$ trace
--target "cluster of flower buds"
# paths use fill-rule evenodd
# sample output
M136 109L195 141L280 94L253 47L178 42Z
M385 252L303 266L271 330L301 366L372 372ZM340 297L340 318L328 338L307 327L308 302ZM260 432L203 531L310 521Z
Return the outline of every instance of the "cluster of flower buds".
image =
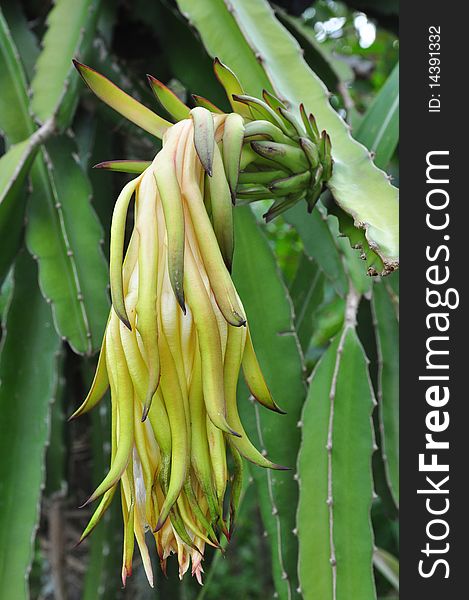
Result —
M111 228L110 273L112 306L93 382L88 396L72 417L78 416L95 407L110 386L112 413L112 446L110 471L85 504L102 498L81 539L94 529L120 487L124 525L123 584L131 573L135 539L151 586L154 582L145 532L152 531L163 572L170 553L178 556L180 576L190 567L200 583L205 544L220 548L220 534L231 537L242 483L242 457L261 467L283 469L259 452L249 440L238 415L237 386L241 368L253 398L270 410L282 412L272 398L255 354L245 311L230 276L234 244L232 209L235 200L275 199L266 216L270 219L304 196L312 209L332 170L328 134L319 135L314 119L301 111L303 128L274 96L265 93L265 102L245 95L234 74L217 60L214 66L237 112L226 114L198 96L195 108L189 109L161 83L151 77L150 82L164 108L175 117L176 124L168 123L113 86L108 80L82 64L75 63L89 87L108 104L138 124L161 134L163 145L153 161L109 161L98 166L112 170L125 170L138 175L124 187L115 204ZM134 227L127 248L124 243L127 215L134 197ZM227 515L225 499L230 497Z

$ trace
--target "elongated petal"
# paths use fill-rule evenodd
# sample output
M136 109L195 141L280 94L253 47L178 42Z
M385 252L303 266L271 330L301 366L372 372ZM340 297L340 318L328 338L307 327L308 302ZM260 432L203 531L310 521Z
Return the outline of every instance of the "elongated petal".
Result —
M225 91L228 99L234 111L251 121L252 117L249 107L237 101L232 96L236 94L240 95L244 95L244 90L234 72L217 58L214 58L214 70L215 74Z
M283 196L306 190L311 177L310 171L305 171L305 172L282 178L273 180L269 186L269 190L274 193L275 196Z
M228 420L235 425L241 433L241 437L237 438L231 438L231 442L243 457L261 467L284 470L285 468L270 461L253 446L246 434L242 425L238 414L236 393L239 369L241 364L245 334L245 329L229 327L227 348L225 356L224 371L224 387L226 402Z
M170 148L165 148L163 160L157 160L155 164L155 178L163 209L167 234L168 252L168 268L171 285L177 300L183 312L186 312L185 306L183 282L184 270L184 245L185 229L182 198L175 168L175 155L178 147L173 143Z
M119 335L119 325L116 315L113 314L107 331L106 350L107 367L110 375L111 395L117 406L118 424L114 424L118 427L118 442L116 452L109 471L104 479L85 503L85 505L91 502L111 488L121 477L127 466L130 457L133 441L133 389Z
M303 151L296 147L269 141L256 141L251 143L252 149L262 157L273 161L288 169L294 173L302 172L309 168L309 164Z
M317 146L307 138L300 138L300 144L311 166L314 170L318 165L319 159L319 152Z
M109 380L106 365L106 351L105 347L106 341L104 336L98 359L98 361L91 387L84 401L68 419L71 420L86 413L99 403L109 387Z
M108 161L104 161L93 166L93 168L106 170L116 172L122 172L132 174L140 174L144 171L151 165L150 161L119 160L110 160Z
M230 509L230 515L229 530L230 536L233 532L236 518L236 514L239 506L241 493L243 486L243 470L244 472L242 457L230 439L229 442L230 449L233 460L233 474L231 478Z
M211 465L218 502L218 510L221 518L223 521L223 501L225 494L228 481L228 470L226 456L225 438L222 430L215 426L212 421L207 415L206 421L208 444L209 442Z
M137 178L127 183L123 189L118 198L114 208L111 226L110 267L110 275L111 297L113 306L116 313L121 320L127 327L131 327L125 307L123 285L123 272L122 268L124 247L125 229L127 214L131 198L135 191L139 182L140 178Z
M315 118L311 115L307 115L304 105L300 103L300 112L301 118L303 122L304 127L312 141L316 143L319 141L319 131L316 122Z
M277 170L268 171L248 172L241 172L239 175L239 184L244 185L260 184L265 185L277 179L280 179L288 176L288 172L284 170L277 169ZM268 191L267 187L263 188Z
M246 124L245 129L245 137L248 141L253 138L256 140L269 138L273 141L290 145L295 145L294 141L283 133L283 131L276 125L270 121L264 119L260 119Z
M200 348L204 399L207 412L214 425L226 432L236 436L238 433L230 427L226 420L226 409L224 400L222 366L222 350L217 321L210 301L199 273L191 250L187 246L186 253L185 285L187 292L187 299L193 315L196 326Z
M147 75L150 86L155 96L163 108L177 121L178 121L188 118L191 110L178 97L174 92L160 81L151 75Z
M207 99L201 96L194 94L192 94L192 98L194 102L195 105L198 106L208 109L210 112L218 114L223 114L223 111Z
M226 178L222 157L217 145L215 145L214 151L213 174L209 181L213 228L227 269L231 271L234 247L234 236L233 213L231 191ZM238 160L239 162L240 147L238 151Z
M159 138L162 138L165 132L171 124L130 96L105 77L93 69L75 60L74 59L73 64L80 74L86 84L96 96L126 118L145 130Z
M236 197L236 190L238 182L241 156L243 145L245 130L243 118L236 113L232 113L225 118L223 137L223 162L227 179L229 186L233 203L234 204Z
M278 112L281 116L285 127L288 129L290 134L296 139L299 137L305 137L305 129L302 124L293 113L284 108L278 107Z
M215 546L205 534L203 533L193 517L190 511L186 505L185 498L185 492L178 497L177 504L181 517L186 528L188 530L194 535L202 539L211 546Z
M137 214L136 221L136 227L139 237L139 244L138 265L139 269L137 311L137 329L141 336L146 353L149 376L142 420L146 419L154 395L158 386L160 375L158 344L158 333L156 309L157 295L158 249L158 231L156 217L156 185L153 173L150 169L145 174L139 189L136 205Z
M247 332L242 359L242 363L243 373L248 387L252 395L260 404L273 411L286 414L274 401L263 375L253 346L249 328L247 328Z
M171 455L171 471L163 505L161 509L155 531L159 531L163 526L183 487L189 464L189 441L184 410L184 403L174 362L164 334L160 336L160 348L162 371L161 386L171 429L172 446Z
M236 326L241 326L245 324L246 320L235 293L233 283L224 263L214 232L206 211L200 189L197 183L198 176L195 170L195 164L193 159L195 151L189 147L185 154L184 167L183 192L190 215L193 228L193 233L189 227L187 233L188 237L195 234L198 246L218 305L223 315L228 322Z
M260 99L244 94L234 94L233 99L240 103L244 104L249 107L254 118L259 119L266 120L278 127L287 135L288 131L279 115L275 111L270 108L270 106Z
M193 531L195 533L210 545L214 547L220 547L217 537L211 523L201 507L192 487L190 475L184 486L185 499L187 502L188 506L200 524L208 533L215 543L210 540L198 529L201 535L198 535L194 528Z
M210 177L212 174L212 169L215 140L214 135L214 126L212 113L206 109L201 107L195 107L190 113L194 123L194 143L197 154L204 169Z
M282 108L286 109L286 107L284 103L278 98L275 95L264 89L262 93L263 98L264 100L274 111L280 109L278 108Z
M122 485L121 492L122 512L124 523L123 559L122 570L122 576L121 574L123 588L125 587L127 578L132 575L132 561L134 550L134 505L135 501L134 498L130 498L128 504L125 495L124 488Z
M197 342L193 368L192 378L190 388L189 402L191 419L191 464L208 504L212 521L216 520L218 515L218 509L212 477L211 462L209 444L206 421L207 415L204 402L201 363L200 352Z
M112 501L115 493L117 489L117 484L116 484L106 492L103 496L98 506L92 516L85 529L80 537L79 542L80 543L89 536L98 524Z

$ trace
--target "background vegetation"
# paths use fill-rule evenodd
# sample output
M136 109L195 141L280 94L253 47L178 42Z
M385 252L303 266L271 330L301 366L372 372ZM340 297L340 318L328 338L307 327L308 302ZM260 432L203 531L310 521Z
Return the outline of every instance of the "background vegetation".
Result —
M179 583L174 560L166 580L159 574L155 592L149 589L137 558L126 591L120 589L121 533L120 504L116 501L89 541L74 547L92 509L76 509L107 470L109 458L109 419L107 403L73 424L65 420L82 399L91 378L109 307L107 261L109 223L113 205L126 176L91 170L95 163L110 158L153 158L157 140L133 127L89 94L71 67L71 57L79 57L151 107L155 102L144 84L146 72L155 75L189 103L191 93L201 94L226 109L228 104L210 66L215 54L236 70L248 92L257 94L264 84L282 87L282 73L274 67L293 34L303 50L305 62L331 90L330 103L351 126L352 134L373 153L374 162L398 183L398 69L397 2L386 0L283 2L272 16L265 0L195 0L166 1L60 0L4 0L0 11L0 284L1 345L0 384L0 586L13 599L143 599L294 598L361 600L397 597L398 591L398 292L398 274L372 280L364 274L376 257L365 243L366 265L351 245L365 242L326 192L311 216L299 205L266 226L260 218L266 206L236 209L235 278L248 314L261 363L277 402L288 410L287 416L264 414L247 401L247 391L240 385L240 408L249 436L278 462L293 466L290 473L248 469L237 529L225 555L207 552L203 589L188 576ZM314 85L307 72L291 95L308 95ZM282 72L303 65L300 53ZM351 193L355 184L353 172L345 183ZM269 47L265 47L264 33L274 33ZM364 202L380 201L370 191ZM314 97L309 108L316 114Z

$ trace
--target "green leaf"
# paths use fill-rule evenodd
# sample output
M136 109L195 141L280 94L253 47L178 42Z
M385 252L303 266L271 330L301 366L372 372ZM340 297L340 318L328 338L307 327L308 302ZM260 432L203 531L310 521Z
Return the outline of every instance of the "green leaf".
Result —
M292 299L295 319L295 327L301 346L303 352L307 351L313 331L313 316L322 302L324 297L324 276L316 263L307 255L303 253L300 259L297 271L294 279L290 287L289 293Z
M335 163L329 187L340 207L354 219L356 227L362 228L375 254L375 261L380 270L386 273L398 268L398 192L390 183L384 173L375 167L366 148L353 139L346 124L330 105L328 93L324 85L308 66L296 41L277 20L266 0L240 0L229 7L221 0L201 0L194 2L179 0L177 4L197 28L207 49L212 56L217 56L237 73L247 93L259 96L263 88L270 89L274 87L280 98L288 101L295 112L302 102L308 111L313 113L320 129L326 129L332 140L332 152ZM385 266L381 270L381 260Z
M377 166L385 169L393 155L399 140L399 63L397 63L387 80L369 107L356 132L356 138L375 154L374 161Z
M34 130L29 113L28 104L27 85L26 80L17 50L10 33L7 23L0 10L0 80L2 84L2 90L0 96L0 129L6 136L11 145L26 139Z
M298 460L300 491L297 522L299 541L299 573L301 590L304 600L349 600L353 598L373 599L375 595L372 567L373 541L370 518L373 488L371 469L371 460L374 444L371 420L374 398L368 375L367 359L353 327L347 324L342 333L337 336L321 359L313 373L302 417L303 438Z
M115 497L111 504L95 529L88 539L90 547L89 554L89 563L84 580L82 600L114 600L121 583L118 566L121 560L122 536L122 521L120 503ZM91 440L93 460L93 482L95 486L99 484L108 471L110 462L110 447L108 443L108 438L110 430L110 400L108 392L99 407L100 408L91 412ZM91 384L96 366L96 362L87 361L84 365L84 377L87 389Z
M42 43L43 49L36 63L35 75L31 85L32 97L31 108L42 123L52 117L56 117L57 122L61 128L67 127L70 121L78 101L77 91L79 83L79 79L72 64L72 58L85 59L94 36L100 4L100 0L57 0L50 12L47 19L48 28Z
M40 51L38 42L34 33L30 28L21 3L17 2L7 2L2 8L3 14L8 24L12 38L18 50L24 69L29 80L33 77L34 66Z
M55 501L62 502L66 494L67 488L67 472L68 450L65 439L67 425L65 420L64 403L67 397L65 390L67 389L65 376L61 375L58 380L55 397L50 409L50 429L49 442L46 454L46 470L45 495ZM63 364L64 362L63 357L58 366L59 373L63 372Z
M294 227L302 240L305 251L309 257L316 260L324 274L331 283L339 295L345 296L348 287L347 280L337 243L332 234L325 219L319 210L315 210L309 215L304 204L299 203L287 211L284 215L285 220Z
M33 134L35 128L29 113L27 87L26 80L21 62L6 21L0 10L0 80L2 84L2 92L0 96L0 130L4 132L6 145L9 149L0 159L0 238L2 242L2 250L0 254L0 285L8 271L20 244L23 226L26 195L23 184L37 149L41 134Z
M56 328L76 352L91 354L99 348L107 319L108 303L106 292L108 277L106 266L100 247L100 241L103 235L100 224L90 203L91 189L89 182L75 158L75 146L70 138L63 136L49 142L33 165L32 174L33 189L29 205L26 238L28 249L39 260L39 276L42 293L51 301Z
M373 288L372 306L378 355L379 368L378 377L378 399L381 435L381 445L387 478L394 501L399 507L399 326L393 302L383 282L376 282Z
M2 342L0 361L0 443L2 455L7 458L0 461L0 580L9 597L20 600L28 598L27 579L32 558L33 541L39 518L39 505L44 478L44 455L49 435L49 417L50 403L54 396L57 383L57 357L60 347L60 341L54 330L50 308L42 298L36 282L36 265L24 251L18 258L15 269L13 297L5 319L6 333Z
M32 138L11 146L7 153L0 158L0 238L2 242L2 248L0 254L0 286L8 271L20 244L24 218L24 212L26 195L22 187L38 146L33 143Z
M37 148L34 138L30 138L12 146L0 159L0 211L5 210L4 207L10 204L20 189L29 170Z
M296 427L305 393L302 364L297 339L293 327L290 301L267 241L257 225L249 207L238 207L235 212L236 249L234 264L234 280L246 311L252 333L254 346L264 375L275 400L288 414L280 415L258 406L253 406L247 401L248 393L244 384L239 392L239 408L243 423L250 437L260 450L267 449L272 460L283 465L292 467L293 471L274 471L255 467L250 470L257 485L263 521L271 547L274 581L280 598L291 598L296 594L297 582L297 540L294 534L298 487L293 475L299 443L299 431Z
M374 552L373 561L375 566L396 590L399 591L399 561L391 554L385 550L377 547Z
M3 282L0 287L0 319L2 322L5 313L10 303L11 297L13 290L13 267L8 272Z

